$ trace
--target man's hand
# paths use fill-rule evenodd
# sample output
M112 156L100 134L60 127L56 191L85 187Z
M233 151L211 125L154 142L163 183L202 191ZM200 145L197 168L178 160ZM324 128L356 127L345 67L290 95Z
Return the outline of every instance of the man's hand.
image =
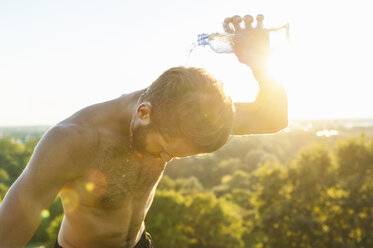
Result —
M254 19L251 15L246 15L242 18L237 15L230 18L229 17L224 20L223 25L224 30L228 33L235 33L233 50L236 56L240 62L250 66L253 70L258 69L262 69L262 67L266 67L268 59L270 53L269 40L269 30L263 28L263 24L264 16L260 14L256 18L257 22L255 28L253 25Z

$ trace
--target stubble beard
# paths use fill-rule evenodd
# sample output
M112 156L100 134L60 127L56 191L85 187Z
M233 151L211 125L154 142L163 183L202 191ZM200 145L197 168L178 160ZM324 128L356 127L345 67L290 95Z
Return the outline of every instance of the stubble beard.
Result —
M140 125L136 127L133 128L132 133L132 144L131 144L134 149L141 153L147 153L146 146L146 140L147 136L153 129L151 125L151 124L144 126Z

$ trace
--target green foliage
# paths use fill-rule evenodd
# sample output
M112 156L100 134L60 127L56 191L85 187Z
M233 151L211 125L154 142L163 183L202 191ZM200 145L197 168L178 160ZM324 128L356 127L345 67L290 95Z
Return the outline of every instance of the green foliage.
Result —
M169 191L174 190L175 186L175 183L174 182L169 176L165 175L162 178L162 179L159 183L157 187L158 191L161 190L167 190Z
M58 222L58 217L63 216L63 209L61 201L59 196L55 198L55 199L51 205L48 210L48 214L44 219L43 217L42 221L30 241L30 243L39 242L49 242L50 244L55 241L51 240L51 237L54 238L56 237L57 233L50 233L53 231L49 231L52 225L55 226L61 222ZM56 230L54 229L52 228L52 230ZM52 223L55 222L54 224Z
M231 248L242 247L281 248L285 247L308 248L352 248L373 247L373 139L364 136L339 139L333 138L317 137L309 132L296 131L273 135L236 137L216 153L174 160L168 165L165 175L159 184L154 201L146 220L146 229L153 237L156 247L205 248ZM6 192L14 181L19 176L30 157L34 148L40 137L34 136L26 138L17 133L16 139L9 137L0 139L0 200L4 198ZM51 246L55 241L64 213L58 196L49 209L50 216L44 219L29 244L31 248L42 242Z
M278 161L277 157L274 155L261 149L255 149L251 150L245 155L244 160L245 164L251 165L246 169L249 172L251 172L256 169L257 169L260 164L263 164L267 162L271 162L273 163Z
M176 247L187 248L189 242L187 234L187 226L184 225L186 216L186 209L185 198L179 194L173 191L158 191L156 195L155 199L148 215L146 222L147 231L154 237L155 246L160 247Z
M60 216L56 216L50 224L46 231L48 236L48 242L49 246L47 247L52 247L56 241L57 239L58 232L63 218L63 214L58 215Z
M5 196L5 194L8 190L7 184L9 180L9 176L6 170L2 169L0 169L0 201L1 203L1 199Z
M6 170L2 169L0 169L0 183L7 183L8 179L9 181L9 176Z
M191 226L190 241L190 248L198 248L238 248L243 247L243 243L241 237L243 230L241 219L232 203L228 203L223 200L219 200L212 194L198 194L192 198L190 205L188 207L188 211L186 223Z
M175 180L175 188L174 186L175 191L176 191L185 195L187 195L197 193L203 191L203 187L202 185L196 177L191 177L187 178L180 178Z
M0 204L5 195L8 190L8 188L5 184L1 183L0 184Z
M155 245L159 247L198 247L203 248L218 247L242 247L241 234L243 231L241 220L237 213L234 205L223 200L219 200L212 194L200 193L185 197L174 191L160 191L156 193L156 197L146 220L147 230L152 234L155 239Z
M24 144L18 143L13 140L9 138L3 138L5 139L0 139L0 168L4 169L6 171L10 178L9 178L11 182L10 183L12 184L22 171L25 165L25 148Z
M372 247L373 236L369 231L372 227L373 208L372 204L372 175L370 171L373 164L373 157L369 157L371 140L368 144L364 140L348 139L340 142L336 147L335 152L338 163L334 165L332 155L324 145L313 145L302 150L292 164L286 169L279 167L262 167L255 172L255 176L259 179L251 198L251 208L255 210L248 215L248 232L243 236L247 247L253 246L270 247L318 247L322 248L335 247ZM347 164L354 162L353 167ZM345 173L347 169L349 173Z

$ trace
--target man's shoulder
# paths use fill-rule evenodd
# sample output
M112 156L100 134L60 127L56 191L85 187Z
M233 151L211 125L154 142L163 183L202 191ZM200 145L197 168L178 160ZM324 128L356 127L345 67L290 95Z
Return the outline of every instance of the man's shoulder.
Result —
M65 123L61 123L54 126L47 131L42 138L36 148L37 149L39 148L44 149L46 148L52 152L55 152L73 159L81 158L82 159L90 157L91 154L94 153L97 148L98 142L99 140L97 132L94 129L76 124Z
M96 136L93 130L78 125L66 124L58 124L47 131L43 136L36 146L27 166L27 174L32 175L34 174L40 177L40 171L48 175L56 180L68 181L83 174L86 169L88 169L90 162L94 157L93 155L97 146Z
M96 130L92 129L92 128L76 124L70 123L61 123L54 126L47 131L43 138L47 138L49 142L66 142L71 144L71 145L75 144L80 145L84 144L88 145L92 145L98 140L98 136Z

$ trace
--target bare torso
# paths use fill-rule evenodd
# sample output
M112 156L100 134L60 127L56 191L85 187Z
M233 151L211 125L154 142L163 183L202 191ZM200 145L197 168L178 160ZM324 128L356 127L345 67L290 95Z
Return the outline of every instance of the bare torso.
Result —
M93 139L98 143L81 166L83 168L81 176L65 184L60 192L65 214L58 237L59 244L65 248L76 247L83 248L108 247L133 247L139 239L144 229L144 219L153 199L157 184L161 177L165 167L164 162L151 156L142 155L130 149L127 140L100 123L101 118L109 118L111 107L107 102L90 108L68 119L59 125L70 124L78 125L88 132L93 133L97 138ZM102 116L96 120L94 116Z

